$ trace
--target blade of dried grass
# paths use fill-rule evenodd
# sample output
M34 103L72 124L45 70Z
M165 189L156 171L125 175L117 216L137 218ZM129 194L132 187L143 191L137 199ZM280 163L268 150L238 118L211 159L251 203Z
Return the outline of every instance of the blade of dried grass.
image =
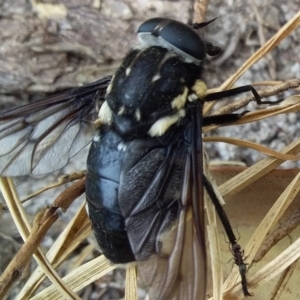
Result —
M276 229L269 233L258 253L256 255L253 261L255 263L256 263L263 259L263 258L270 250L275 245L281 240L287 236L299 225L300 225L300 211L298 210L294 212L292 216L291 216L277 227Z
M13 183L11 179L9 178L0 177L0 187L5 201L14 221L17 228L20 234L24 241L25 241L30 232L31 228L30 224L28 220L25 212L19 201L18 196L14 187L13 188Z
M137 281L136 264L132 263L134 264L131 264L127 265L126 272L125 291L125 300L138 300L137 285Z
M194 3L194 8L193 23L197 23L204 22L205 20L205 16L209 2L209 0L196 0Z
M209 157L206 151L204 149L203 158L203 173L205 174L206 178L208 178L213 188L216 195L219 200L220 204L223 205L225 204L223 197L219 191L219 189L210 171L210 166L209 168L210 163L209 161ZM211 200L210 202L212 202ZM206 193L205 194L206 196Z
M267 234L272 227L279 219L297 195L300 190L300 173L298 173L294 179L280 196L269 211L256 230L245 248L245 256L248 263L251 263ZM226 289L232 286L234 286L238 279L239 275L238 271L234 271L229 275L224 284Z
M97 280L111 271L115 269L118 265L113 265L102 255L88 262L76 269L63 278L64 283L71 287L76 293L88 285ZM52 300L65 299L65 297L57 290L56 286L52 285L41 292L35 296L30 299L33 300L45 300L43 299Z
M285 81L268 80L256 82L252 83L251 85L255 87L258 86L275 86L273 87L279 86L286 83L287 82L295 80L299 82L299 79L295 78L296 79L292 79ZM295 89L297 92L299 89L299 87L295 87L292 89Z
M36 251L39 244L52 224L57 220L57 215L52 215L49 217L42 223L39 222L45 212L40 212L35 218L32 230L23 246L19 250L7 267L1 276L0 281L0 299L3 299L10 289L15 281L18 280L22 273L32 256Z
M207 198L206 203L206 210L208 218L207 233L211 262L211 267L213 283L213 299L218 300L222 300L222 296L223 292L222 290L223 284L223 274L221 256L219 239L219 235L217 231L216 218L214 208L211 200Z
M233 86L237 79L241 77L243 73L251 67L255 63L276 47L282 40L291 34L291 32L295 30L300 24L300 11L288 22L270 39L259 49L240 67L237 71L222 84L219 90L225 90Z
M32 230L28 220L25 212L21 204L12 180L9 178L0 178L1 188L4 197L7 205L11 213L15 223L25 243L29 235ZM73 299L79 299L77 295L68 287L61 281L61 279L52 267L45 257L42 251L38 247L34 253L28 251L26 255L32 255L48 277L55 285L58 290L66 297ZM47 231L41 231L42 237ZM39 234L38 238L42 238ZM24 255L24 260L26 257Z
M280 152L275 151L269 148L256 143L239 139L217 136L213 136L215 137L204 137L203 140L205 142L221 142L234 145L241 147L249 148L260 152L265 154L269 156L275 157L284 160L290 160L294 161L300 159L300 156L294 155L284 154Z
M209 92L211 93L226 90L232 87L237 80L255 63L276 47L283 39L291 34L300 24L300 11L288 22L270 39L259 49L229 78L218 88L210 89ZM206 104L203 110L203 115L207 115L214 105L214 101Z
M283 101L280 105L272 107L269 107L263 110L259 110L249 113L245 114L242 118L235 123L235 125L243 124L252 122L256 122L266 118L269 118L280 114L284 114L292 112L298 112L300 109L300 95L294 95L290 97L289 97Z
M206 190L204 190L204 201L205 209L207 217L207 236L209 243L209 249L210 253L213 289L213 296L215 300L221 300L223 292L222 290L223 284L223 273L222 266L220 245L219 236L217 228L216 215L215 207ZM209 161L208 156L206 152L204 152L203 171L205 175L210 181L219 200L222 205L226 203L225 202L222 197L218 190L217 186L209 170Z
M45 187L38 190L32 193L26 197L21 200L21 203L23 203L35 197L44 192L49 190L60 186L66 183L74 181L82 178L85 177L85 171L80 171L82 172L77 172L72 174L64 175L58 178L58 181Z
M87 259L92 253L95 249L95 246L91 244L90 244L85 247L84 248L84 249L80 251L80 254L76 255L76 256L70 267L68 271L69 272L79 267L83 264L83 262L87 260Z
M54 207L60 208L63 212L65 212L73 202L75 200L82 195L85 191L85 177L84 177L63 191L54 201L52 205Z
M239 174L235 176L223 184L219 186L219 190L222 195L226 200L256 180L257 180L277 167L284 161L280 159L268 157L259 162L245 170ZM291 154L297 154L300 150L300 140L296 140L284 148L280 153Z
M60 265L71 252L91 233L91 229L90 222L87 216L85 208L85 203L83 203L79 209L76 214L71 221L60 235L50 249L46 255L48 260L53 266L55 268ZM18 296L19 299L26 299L30 297L36 290L44 279L45 275L41 267L37 267L37 269L33 272L31 276L27 281L25 285L20 292Z
M280 278L277 283L275 287L274 292L270 300L278 300L280 299L283 292L292 275L297 263L299 263L299 259L298 261L296 261L286 269L282 273Z

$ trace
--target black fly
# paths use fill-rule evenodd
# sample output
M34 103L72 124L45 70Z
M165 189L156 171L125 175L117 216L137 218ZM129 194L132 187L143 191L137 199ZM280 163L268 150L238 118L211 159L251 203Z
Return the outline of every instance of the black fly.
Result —
M139 46L129 52L113 78L107 77L86 86L77 88L50 98L0 114L0 175L5 176L17 176L29 174L45 174L64 167L72 156L92 141L87 163L86 194L90 217L97 240L105 256L114 263L123 263L138 261L140 275L152 299L205 299L206 289L206 261L203 196L203 185L213 201L234 250L235 260L240 267L244 295L250 295L247 289L245 273L246 269L241 252L226 215L209 181L203 173L202 126L229 123L238 120L242 114L232 114L210 117L202 117L203 103L249 91L253 93L257 102L261 103L259 96L251 85L223 92L206 95L206 86L201 77L201 63L207 55L217 55L218 48L205 41L189 26L169 19L157 18L144 22L138 29ZM96 129L93 122L97 118L96 106L101 106L98 125ZM206 26L208 22L197 24L197 28Z

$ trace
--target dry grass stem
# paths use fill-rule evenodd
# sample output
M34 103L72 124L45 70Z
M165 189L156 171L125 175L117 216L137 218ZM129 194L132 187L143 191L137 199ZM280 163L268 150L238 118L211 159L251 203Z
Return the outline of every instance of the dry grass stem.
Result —
M282 272L282 273L275 287L274 292L270 299L271 300L278 300L280 299L282 294L292 275L294 271L296 266L299 262L300 261L295 261L295 262Z
M298 173L294 179L290 184L280 196L273 206L269 211L261 223L257 228L254 233L252 237L245 248L245 255L247 263L251 263L263 242L267 234L276 223L294 199L297 195L300 190L300 173ZM231 273L228 277L225 282L225 290L236 284L239 279L239 275L238 271L236 271ZM276 272L273 270L273 274ZM297 242L300 243L300 240Z
M8 178L4 178L0 177L1 191L7 206L11 213L12 217L19 232L24 241L25 241L30 232L31 227L29 221L28 221L26 213L23 208L19 201L17 193L14 187L13 182L12 180Z
M61 264L65 260L68 255L74 251L78 246L87 236L91 234L91 229L90 222L87 216L85 208L85 203L82 203L81 207L77 213L55 242L50 249L47 254L47 259L53 266L55 268ZM33 294L45 278L45 275L41 267L38 267L32 274L21 291L18 296L19 299L27 298Z
M272 96L277 95L288 90L292 89L294 90L298 88L300 84L300 79L292 79L284 82L271 82L258 83L255 85L268 85L272 87L269 87L269 88L257 91L261 99ZM212 115L217 115L231 113L236 111L244 107L249 103L252 101L256 101L253 95L249 95L251 96L241 97L240 99L222 107L214 112ZM271 105L269 108L272 107Z
M115 269L117 265L113 265L102 255L84 264L75 270L74 270L66 276L63 279L64 284L68 286L75 292L79 291L88 285L94 282L103 276ZM42 300L46 299L49 300L53 300L64 299L60 292L54 284L41 292L37 295L31 298L33 300Z
M45 187L40 189L24 198L21 201L21 203L24 203L29 200L43 193L44 192L49 190L60 186L66 183L71 182L76 180L81 179L85 176L85 171L80 171L82 172L78 172L71 174L67 174L60 177L59 178L57 182L49 185Z
M292 112L296 112L300 110L300 95L296 95L289 97L286 99L279 105L274 106L266 108L266 109L250 112L244 115L237 121L234 123L228 125L232 126L244 124L258 121L271 117L281 114L284 114ZM219 125L212 125L203 128L203 132L207 132L215 129L221 126ZM225 124L224 124L224 126L229 126Z
M53 224L57 218L53 215L54 211L50 209L52 211L46 210L45 213L39 213L32 230L25 212L19 200L13 183L11 179L4 178L0 178L1 190L16 225L25 243L18 253L18 254L7 269L3 274L1 278L1 291L0 298L4 297L7 292L15 280L17 280L23 269L28 262L30 257L33 256L39 265L40 265L47 276L56 286L60 293L72 299L78 299L78 296L73 291L63 284L61 279L52 266L47 260L42 252L39 248L39 244L49 228Z
M53 215L45 221L44 224L39 224L39 220L35 220L33 228L31 233L28 237L26 241L15 256L1 276L0 281L0 296L1 300L4 297L16 280L18 280L29 261L34 254L43 238L53 223L57 220L57 216ZM38 213L37 218L40 218L43 212L39 214ZM39 259L38 254L36 259Z
M279 114L294 112L295 112L299 111L300 107L300 95L295 95L289 97L283 101L280 105L269 107L267 109L263 110L259 110L245 114L242 118L235 123L237 125L242 124L259 121L264 119L267 118L275 116Z
M253 260L254 263L256 263L263 259L263 258L269 251L269 250L281 240L291 233L299 224L300 226L300 211L296 211L295 213L277 228L273 231L268 234L262 246L259 251L256 255Z
M220 90L224 90L228 89L233 86L233 85L244 73L247 70L254 64L277 46L281 41L292 33L300 24L300 11L288 22L269 40L249 58L236 72L221 85Z
M208 218L207 231L207 240L208 238L210 256L212 269L211 268L212 273L213 285L213 298L216 300L221 300L223 293L222 289L223 285L223 277L222 262L220 250L219 235L217 230L215 210L212 203L210 199L205 199L206 206L206 210Z
M220 186L219 185L219 190L222 195L225 199L225 200L232 196L256 180L257 180L268 173L272 170L279 166L284 160L269 157L264 159L258 163L250 167L239 174L235 176ZM284 148L281 152L285 154L297 154L300 150L300 140L296 140Z
M223 275L221 255L220 250L220 246L219 235L217 230L216 213L214 205L206 191L205 190L204 195L205 210L207 218L207 237L209 244L209 248L211 263L211 267L213 282L212 292L215 300L221 300L223 292L222 291ZM205 175L210 181L213 187L215 192L222 201L222 197L219 193L216 184L209 171L209 161L208 156L205 152L204 156L203 169ZM221 204L225 204L224 199L223 202Z
M274 36L259 49L245 62L242 66L217 89L212 89L208 92L214 92L226 90L232 87L237 80L255 63L276 47L283 39L291 34L300 24L300 10L296 15L279 30ZM212 103L207 104L204 109L204 116L211 110L214 105L213 101Z
M79 253L72 262L72 263L68 271L71 271L81 266L84 262L88 260L89 257L92 257L93 252L95 249L94 245L90 244L88 244L84 249L80 251L80 255Z
M85 177L76 182L76 183L69 187L56 198L52 205L54 207L60 208L64 212L66 212L69 207L72 203L75 200L85 192Z
M275 151L271 149L256 143L239 139L217 136L213 136L215 137L204 137L203 140L205 142L221 142L247 148L252 149L270 156L278 158L282 160L288 160L295 161L300 159L300 156L294 155L285 154L280 152Z
M129 264L127 267L126 272L125 291L125 300L138 300L137 285L137 279L136 264Z
M208 5L209 5L209 0L196 0L194 3L194 10L193 19L193 23L197 23L204 22L206 18L205 17Z

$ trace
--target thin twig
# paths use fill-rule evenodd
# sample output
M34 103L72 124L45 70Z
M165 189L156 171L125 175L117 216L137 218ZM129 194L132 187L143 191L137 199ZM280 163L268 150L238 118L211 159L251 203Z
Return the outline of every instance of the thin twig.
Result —
M194 4L194 8L193 23L199 23L204 22L206 18L205 17L207 9L209 2L209 0L196 0Z

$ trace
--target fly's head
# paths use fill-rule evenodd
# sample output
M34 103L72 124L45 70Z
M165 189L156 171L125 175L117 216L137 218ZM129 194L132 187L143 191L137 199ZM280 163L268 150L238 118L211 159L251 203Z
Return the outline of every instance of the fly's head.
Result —
M109 85L106 96L106 104L102 106L99 115L102 122L113 125L120 134L125 137L136 136L162 136L172 126L186 116L186 107L189 102L197 101L206 95L206 85L201 79L201 63L209 52L206 46L207 44L192 27L177 21L161 18L153 18L140 25L138 31L139 45L128 54Z

